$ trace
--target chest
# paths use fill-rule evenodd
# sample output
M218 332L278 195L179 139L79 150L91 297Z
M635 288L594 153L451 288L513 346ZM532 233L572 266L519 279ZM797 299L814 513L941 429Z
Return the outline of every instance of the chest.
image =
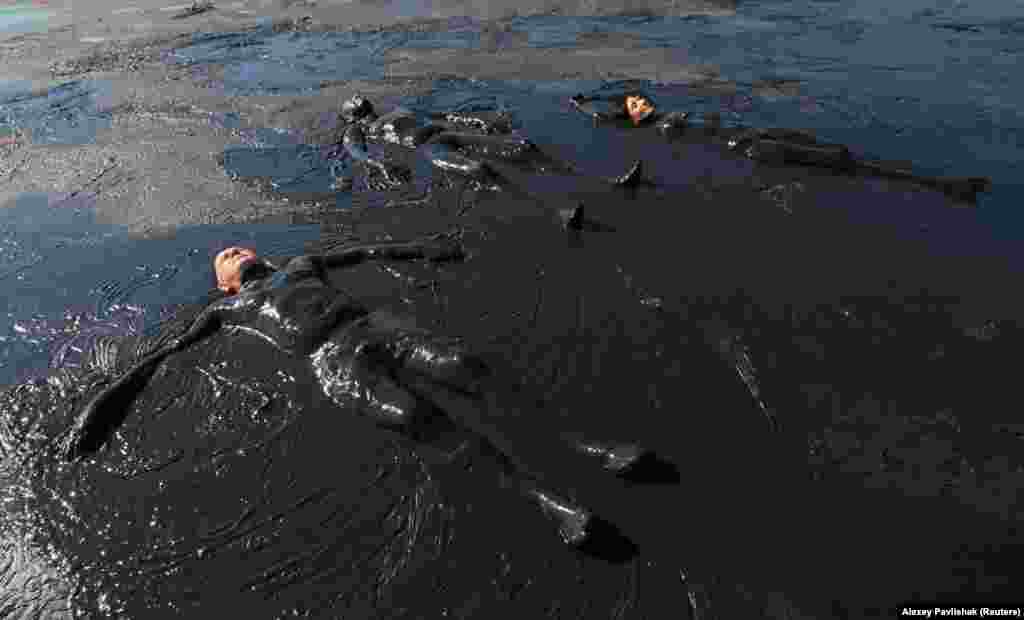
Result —
M322 317L332 306L340 302L346 296L318 278L308 278L271 290L264 301L262 314L274 319L301 323L310 319Z
M385 115L366 125L364 131L367 138L374 142L385 142L410 147L415 145L407 144L406 135L415 129L418 124L414 114L409 110L402 108L398 108L392 112Z

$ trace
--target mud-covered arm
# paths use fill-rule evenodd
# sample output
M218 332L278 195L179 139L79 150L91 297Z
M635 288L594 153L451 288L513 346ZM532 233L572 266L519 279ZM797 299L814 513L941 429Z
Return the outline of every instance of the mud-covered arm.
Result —
M457 261L465 258L464 248L459 243L444 239L406 242L392 242L352 246L331 254L320 256L326 268L348 267L372 260L429 260L434 262Z
M167 354L180 351L205 338L216 332L229 317L231 305L223 301L214 304L202 311L194 320L187 331L181 336L173 339L166 344Z
M366 167L376 169L390 185L395 186L400 185L403 180L407 181L408 171L402 166L370 156L367 148L366 137L362 127L353 122L345 131L342 142L345 151L353 160L361 162Z
M472 179L483 180L491 174L490 168L480 159L468 156L460 152L457 147L449 142L441 140L438 135L423 148L423 153L430 163L438 169L462 175Z
M220 327L223 309L217 304L206 309L195 319L185 334L171 340L158 349L144 356L114 382L108 385L85 405L77 416L63 447L64 460L71 461L94 452L99 449L123 420L133 400L145 387L156 368L168 355L182 350L213 333Z
M525 156L537 154L538 148L532 141L521 136L513 135L486 135L464 132L444 131L431 138L432 143L445 145L483 156L504 159L519 159Z
M464 131L469 130L489 134L510 134L514 126L512 118L507 112L498 111L490 112L439 112L431 113L430 117L434 123L441 125L448 131Z
M444 127L434 124L421 125L415 113L405 108L399 107L379 117L365 127L373 140L386 142L410 148L415 148L429 140L433 135L444 130Z
M858 168L876 175L889 178L903 179L942 191L947 194L969 199L975 197L977 193L991 192L992 182L989 177L938 177L918 174L913 172L909 164L900 165L895 163L861 160L856 163Z
M626 116L624 112L615 102L602 99L587 97L581 94L578 94L570 98L570 103L580 112L596 120L610 120Z

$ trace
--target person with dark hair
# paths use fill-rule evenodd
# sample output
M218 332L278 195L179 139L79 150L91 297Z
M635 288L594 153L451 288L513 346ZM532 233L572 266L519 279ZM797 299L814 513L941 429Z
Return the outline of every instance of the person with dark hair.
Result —
M384 115L378 115L372 104L366 97L358 94L343 102L339 116L344 125L340 141L348 158L364 165L371 174L370 184L375 190L398 186L411 180L409 169L384 159L371 156L367 148L367 142L397 145L412 149L423 147L423 153L436 168L456 173L492 187L501 182L498 174L484 162L484 158L496 158L507 162L532 166L536 169L566 171L570 168L546 156L530 140L512 134L511 119L501 112L468 114L447 113L425 118L404 107L398 107Z
M213 259L218 288L226 295L200 312L183 335L167 340L150 352L88 402L76 418L63 446L64 459L74 460L95 452L104 444L160 361L228 326L244 326L293 356L306 357L324 394L342 408L357 409L382 426L419 439L429 439L439 416L448 422L448 428L499 462L503 485L512 486L557 520L561 534L566 543L578 544L587 539L592 517L591 511L549 488L548 475L528 464L540 453L570 467L564 460L599 461L605 469L626 476L648 454L633 443L606 444L562 437L545 438L532 430L493 426L509 405L496 402L498 391L489 389L493 379L488 366L457 339L443 337L415 326L409 319L381 310L371 311L347 293L331 285L326 276L328 269L350 267L370 260L400 260L457 261L465 257L462 245L443 236L420 241L356 245L328 255L302 255L279 267L260 257L252 248L228 247Z
M656 107L650 96L640 91L625 91L625 92L599 96L586 96L582 94L577 94L570 98L570 103L579 111L597 121L630 120L635 127L654 121L659 116L656 111Z
M752 128L736 124L724 128L719 113L710 113L701 118L693 118L687 111L659 112L652 97L642 91L633 89L614 89L610 92L591 95L576 94L569 101L577 110L599 122L626 120L638 127L653 125L660 134L670 139L678 137L694 126L703 128L707 133L724 135L729 150L741 153L752 160L771 165L802 165L824 167L842 173L858 173L910 181L968 201L975 201L977 193L991 191L991 180L986 177L936 177L914 173L909 163L901 164L857 159L846 145L820 142L811 131L782 128Z
M421 151L435 168L458 174L491 189L513 188L487 161L494 160L534 172L576 175L581 173L572 165L550 157L528 139L513 133L511 119L504 113L495 112L461 113L441 113L425 118L406 108L398 107L383 115L378 115L370 101L358 94L343 102L339 116L344 125L340 141L347 157L362 164L370 173L369 183L371 188L380 190L400 186L412 178L408 168L382 158L371 156L367 143L392 144ZM617 185L631 184L637 175L635 167L622 176L605 180Z

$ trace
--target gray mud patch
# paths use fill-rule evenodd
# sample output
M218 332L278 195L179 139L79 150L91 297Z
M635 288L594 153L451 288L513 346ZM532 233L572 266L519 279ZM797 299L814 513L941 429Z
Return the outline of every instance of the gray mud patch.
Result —
M10 191L86 192L89 181L116 162L97 194L99 216L137 231L219 221L253 221L265 206L276 218L289 211L300 215L310 212L309 198L323 190L327 179L319 171L315 188L304 188L305 204L292 204L273 188L301 173L296 164L279 175L269 174L251 184L237 184L221 165L228 150L245 147L240 130L301 130L307 143L326 146L336 139L336 112L341 100L358 91L372 97L383 109L433 92L439 75L477 75L481 66L491 67L481 75L516 79L607 78L641 70L662 81L728 85L706 68L681 68L672 52L637 48L628 54L602 35L575 51L558 48L539 49L517 17L493 24L472 20L432 19L387 28L335 28L326 20L282 17L261 22L249 14L249 24L215 32L209 23L197 34L157 31L100 43L48 62L49 84L37 85L27 81L5 87L17 91L1 110L9 130L34 138L20 141L17 148L5 148L4 167ZM625 65L621 70L592 70L598 65ZM239 118L238 127L225 127L223 118Z
M684 84L714 81L718 76L698 67L680 65L677 51L641 49L635 50L624 49L618 45L603 45L604 41L597 39L578 49L541 49L506 46L498 56L489 50L463 52L448 50L398 50L388 53L393 62L387 70L391 77L408 77L425 74L469 76L476 79L513 80L533 79L543 81L566 79L596 80L601 79L645 79L653 81Z
M111 41L93 45L84 53L75 57L60 59L51 62L49 69L53 78L79 77L85 74L116 72L136 72L145 66L158 62L167 54L165 50L190 38L186 35L165 35L163 36L151 36L128 41Z

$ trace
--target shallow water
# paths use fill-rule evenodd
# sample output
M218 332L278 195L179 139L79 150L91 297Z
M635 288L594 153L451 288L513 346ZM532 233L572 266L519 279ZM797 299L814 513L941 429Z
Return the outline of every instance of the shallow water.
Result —
M36 144L68 145L93 143L98 128L109 127L110 114L102 108L107 82L91 80L78 80L54 83L47 88L34 88L30 82L6 81L0 82L0 126L19 130L26 133L26 137Z
M738 84L735 94L711 95L673 84L645 83L663 109L716 110L742 124L810 127L863 153L913 161L925 172L992 175L996 188L973 209L957 208L938 194L883 180L839 179L811 170L769 170L728 154L698 134L670 144L649 132L592 125L565 105L568 95L603 87L600 82L541 83L446 79L405 104L420 112L477 107L509 110L524 135L593 176L613 176L642 156L658 188L620 192L583 179L506 173L544 204L526 206L514 194L466 191L456 209L451 191L429 208L380 209L388 198L357 185L351 194L331 192L327 149L272 127L242 132L223 158L228 174L265 180L284 196L329 196L336 202L316 226L208 226L178 230L164 239L133 238L93 220L87 196L21 195L2 208L3 383L23 383L3 401L4 506L0 531L19 563L1 600L67 600L107 617L178 617L200 613L211 596L252 618L389 611L394 617L483 617L510 610L524 617L658 617L666 605L677 611L689 592L719 617L860 617L907 599L985 600L1012 597L1020 542L1021 422L1014 409L1019 332L1022 227L1014 210L1022 96L1010 73L1020 45L1019 15L981 3L772 3L745 3L731 18L516 18L510 24L535 46L566 46L593 30L631 34L640 45L668 46L684 60L713 63ZM636 438L680 465L681 486L580 486L580 491L640 545L640 556L620 564L563 550L545 522L491 485L486 461L475 475L425 464L429 457L325 404L300 366L241 337L219 337L166 364L106 453L79 467L55 467L49 444L91 382L24 382L51 367L79 367L89 344L104 335L143 333L176 305L200 298L210 285L209 259L221 247L239 242L272 254L295 254L325 233L369 239L437 232L454 225L465 227L472 261L440 270L406 265L338 274L345 288L414 312L425 326L460 333L545 404L536 427ZM478 46L480 24L465 19L447 33L247 34L202 37L176 54L200 70L223 62L225 91L251 94L315 88L323 80L381 77L380 52L402 46ZM7 98L0 112L61 140L60 114L98 119L93 91L75 83L41 97ZM619 231L566 237L551 211L584 199L590 216ZM765 184L802 182L784 207L745 186L752 175ZM758 407L741 375L752 369L764 408ZM797 89L760 83L769 78L803 80ZM420 160L415 166L421 190L433 175ZM780 421L782 432L769 433L766 412Z
M263 225L241 226L214 226L181 229L162 239L131 238L125 230L96 222L89 195L67 196L23 193L0 210L0 228L3 232L3 271L0 275L5 291L1 322L4 346L0 354L0 382L9 386L51 368L79 365L82 350L87 351L98 336L142 332L162 319L161 309L196 299L211 288L210 260L230 240L269 248L270 253L301 254L303 243L317 238L321 228L315 225L297 226Z
M738 84L734 94L703 96L672 84L648 84L662 108L722 112L725 119L748 125L800 127L816 130L823 139L849 144L856 153L878 159L913 161L916 170L926 174L989 175L995 182L994 192L980 197L980 217L998 236L1015 239L1020 226L1013 200L1021 189L1017 178L1024 133L1024 90L1012 77L1022 51L1020 7L991 8L983 3L961 3L949 6L920 2L889 10L884 4L815 2L742 3L736 17L524 17L511 19L506 37L524 34L530 47L566 47L576 45L582 35L626 33L634 46L667 48L682 62L715 65L721 77ZM436 47L480 49L481 26L470 20L444 32L329 34L266 33L257 39L260 47L244 61L211 51L201 43L192 51L178 53L194 62L229 62L224 86L242 92L279 92L283 87L268 75L274 71L294 89L325 79L384 76L381 61L366 62L389 49ZM473 96L516 110L531 136L550 137L563 144L580 144L581 135L564 136L569 126L551 109L564 107L564 95L593 89L594 83L472 82L438 84L438 96L422 105L430 110ZM366 56L340 55L344 68L318 58L328 46L338 50L361 44ZM587 165L587 153L603 153L600 149L580 148L575 154ZM273 59L254 64L250 58L267 54ZM364 73L350 73L355 65Z
M0 7L0 33L45 32L48 26L47 21L54 13L45 7L27 4L15 5Z

